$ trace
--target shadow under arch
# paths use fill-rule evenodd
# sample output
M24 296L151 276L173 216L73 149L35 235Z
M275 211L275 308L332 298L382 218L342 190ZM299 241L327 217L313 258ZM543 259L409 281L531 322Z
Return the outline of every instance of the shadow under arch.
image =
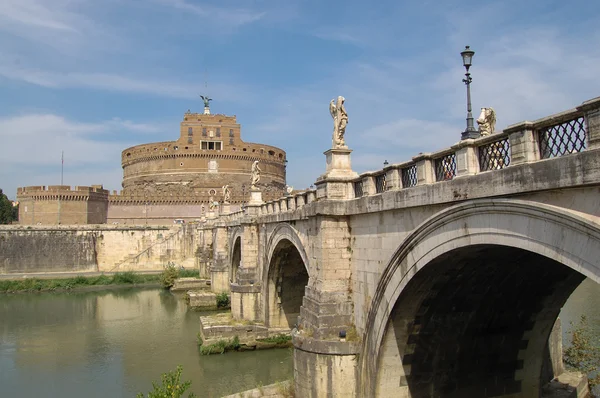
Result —
M238 269L241 264L241 249L242 231L242 227L238 226L233 229L230 235L229 247L230 249L229 258L231 262L229 268L229 279L231 283L236 283Z
M562 305L569 295L586 276L600 284L600 223L597 218L541 203L507 199L484 199L465 202L443 210L425 221L404 240L394 254L382 274L368 312L360 361L359 390L362 396L384 396L403 394L414 397L447 396L486 396L481 394L524 396L539 396L542 356L550 330ZM475 372L475 380L460 376L465 370Z
M265 325L271 328L293 328L299 315L304 295L305 289L309 282L309 266L305 250L297 233L289 224L280 224L273 230L267 243L265 265L262 276L264 289L263 302Z

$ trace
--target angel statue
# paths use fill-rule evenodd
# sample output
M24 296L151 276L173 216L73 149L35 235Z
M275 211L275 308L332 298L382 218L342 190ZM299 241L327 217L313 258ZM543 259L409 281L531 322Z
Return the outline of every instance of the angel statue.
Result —
M258 165L260 161L256 160L252 165L251 172L251 188L254 189L256 188L256 184L260 181L260 176L261 170Z
M231 191L228 185L224 185L222 188L223 199L223 203L229 203L231 196Z
M344 139L345 129L348 122L348 116L344 106L345 97L341 96L337 96L337 103L333 98L331 101L329 106L331 115L334 121L334 126L332 144L332 148L346 148Z
M213 100L207 96L200 95L200 97L203 101L204 103L204 105L207 109L209 106L209 102Z

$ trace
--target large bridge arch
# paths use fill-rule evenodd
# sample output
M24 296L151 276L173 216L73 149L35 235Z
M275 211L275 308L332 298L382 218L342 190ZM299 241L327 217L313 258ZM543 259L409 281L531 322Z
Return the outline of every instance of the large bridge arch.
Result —
M266 326L273 328L292 328L297 321L304 294L305 287L309 282L309 263L303 243L297 231L290 225L285 222L276 226L271 233L266 245L265 268L262 273L264 290L263 299L264 317Z
M431 217L414 230L400 245L384 270L371 303L365 327L360 367L359 390L362 396L406 396L419 397L442 396L538 396L545 343L558 312L570 294L586 276L600 283L600 224L597 218L541 203L506 199L485 199L466 202L446 209Z

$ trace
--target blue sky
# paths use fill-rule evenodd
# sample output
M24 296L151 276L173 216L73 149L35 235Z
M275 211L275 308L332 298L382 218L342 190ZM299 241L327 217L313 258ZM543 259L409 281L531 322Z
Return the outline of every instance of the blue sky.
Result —
M177 139L184 111L202 111L198 94L209 93L213 112L237 115L244 141L271 144L285 149L288 155L288 183L298 189L307 188L325 169L324 151L331 146L332 121L328 111L328 101L339 95L345 96L349 120L345 139L352 150L353 169L359 172L380 169L385 159L392 163L405 161L419 153L442 149L458 141L465 126L466 102L460 51L468 44L475 52L472 70L473 109L492 105L498 116L497 130L525 119L532 120L573 107L600 94L600 1L404 1L232 0L210 1L186 0L0 0L0 187L14 200L17 186L60 184L61 149L65 152L64 184L74 185L104 184L107 189L121 189L120 151L132 145Z

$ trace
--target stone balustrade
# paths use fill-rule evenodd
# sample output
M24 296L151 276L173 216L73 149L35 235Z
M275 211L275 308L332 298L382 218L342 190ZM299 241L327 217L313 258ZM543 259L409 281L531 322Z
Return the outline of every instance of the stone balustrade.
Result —
M421 153L407 161L388 165L381 170L365 172L351 182L353 198L376 195L388 191L408 189L417 186L440 183L481 173L492 172L521 164L542 161L547 159L600 148L600 97L582 103L578 107L530 122L526 121L511 125L505 129L488 136L461 141L450 147L430 153ZM312 189L263 203L259 206L256 215L264 215L295 211L317 200L316 190ZM245 209L228 215L220 215L227 221L238 221L247 215Z

